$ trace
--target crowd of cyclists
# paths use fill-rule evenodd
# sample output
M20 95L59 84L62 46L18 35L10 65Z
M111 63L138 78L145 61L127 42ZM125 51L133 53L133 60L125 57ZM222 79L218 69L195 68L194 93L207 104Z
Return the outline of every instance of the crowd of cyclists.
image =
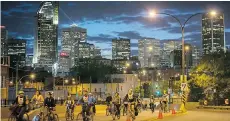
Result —
M109 114L113 114L111 108L113 105L116 111L116 115L120 117L121 113L120 113L123 108L123 117L125 115L124 114L129 115L135 120L135 116L138 116L142 109L146 110L148 106L147 101L143 101L139 96L140 95L134 95L133 89L129 89L128 93L124 96L124 99L121 99L121 97L117 91L113 97L109 93L105 101L107 105L107 109L105 110L108 110ZM32 106L28 104L33 104L33 108L38 108L43 107L44 112L55 111L56 103L52 92L48 92L48 96L44 99L40 92L36 90L36 94L32 97L30 101L29 100L27 96L25 96L23 91L19 91L19 93L13 103L12 114L14 114L18 120L18 121L22 121L23 120L23 116L31 107ZM74 109L76 105L81 105L82 109L81 115L82 115L84 121L84 117L87 117L92 114L90 113L92 112L94 116L96 113L96 106L95 108L96 102L97 104L96 99L92 94L85 90L83 93L83 96L78 99L76 103L69 92L68 95L66 99L65 100L64 105L66 106L66 110L67 112L70 108L71 109L71 113L74 113ZM154 112L155 106L156 108L155 101L153 95L149 98L149 106L152 112Z

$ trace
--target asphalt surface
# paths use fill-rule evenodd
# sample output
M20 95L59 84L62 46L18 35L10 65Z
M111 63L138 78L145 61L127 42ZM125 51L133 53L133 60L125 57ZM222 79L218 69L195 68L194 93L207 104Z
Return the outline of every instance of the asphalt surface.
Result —
M173 116L166 117L160 121L230 121L230 111L226 112L227 111L219 111L203 110L197 110L193 111L189 111L185 114L181 115Z
M188 111L187 113L183 114L172 115L171 113L163 113L163 119L159 119L162 121L230 121L230 111L206 110L195 110L193 111ZM152 121L157 119L159 111L158 110L153 113L148 109L147 111L143 111L137 116L135 121ZM105 110L106 106L102 105L97 105L96 108L97 111L95 117L94 116L94 121L112 121L112 116L106 116L105 114ZM65 116L65 106L57 106L56 109L56 113L58 114L59 118L60 121L66 121ZM5 115L0 115L4 117L0 117L2 121L7 121L7 117L8 117L6 114L9 114L9 110L7 113L7 108L3 108L1 114L5 114ZM31 112L30 113L30 120L37 114L38 114L40 110L39 109ZM81 107L79 106L78 105L75 109L74 115L76 120L76 118L77 114L81 111ZM126 121L127 116L121 116L120 120L118 121Z

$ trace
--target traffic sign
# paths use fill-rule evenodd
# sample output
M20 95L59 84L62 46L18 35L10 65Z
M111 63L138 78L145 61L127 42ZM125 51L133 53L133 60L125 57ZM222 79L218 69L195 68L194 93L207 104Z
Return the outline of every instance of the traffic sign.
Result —
M187 83L181 83L181 91L184 91L187 87Z
M172 93L172 89L169 88L168 90L168 94L171 94Z

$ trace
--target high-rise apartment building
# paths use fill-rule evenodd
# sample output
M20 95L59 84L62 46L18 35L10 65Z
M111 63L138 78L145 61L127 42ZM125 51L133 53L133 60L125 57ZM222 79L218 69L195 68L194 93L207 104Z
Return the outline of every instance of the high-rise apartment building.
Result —
M71 60L71 66L75 66L77 61L81 54L80 50L80 46L83 46L79 44L81 43L85 43L86 41L87 34L87 30L83 28L78 27L76 24L71 25L69 28L64 28L62 31L62 52L68 53L69 57Z
M202 19L202 41L203 51L203 55L210 54L214 52L216 52L218 53L222 51L225 51L225 33L224 28L225 30L224 23L224 14L222 13L217 13L216 15L212 15L209 13L207 14L203 14Z
M7 54L7 42L8 36L8 32L5 27L6 26L1 26L1 56L6 56Z
M8 48L7 46L8 50L8 55L10 58L10 67L16 68L17 64L18 64L19 69L20 68L26 65L26 40L16 39L10 38L12 39L8 39L7 44Z
M152 38L144 38L146 39L139 40L138 43L138 58L140 62L142 68L143 67L159 67L160 65L160 40L159 40Z
M192 51L192 58L193 62L192 60L193 64L191 65L196 66L198 65L201 58L202 53L201 55L201 49L197 46L194 45Z
M179 49L181 45L181 41L176 41L171 40L163 42L163 49L162 47L161 52L160 56L161 55L160 59L161 67L171 67L170 60L170 55L173 50L178 49Z
M33 59L33 55L27 55L26 58L26 66L32 66Z
M120 38L118 39L112 39L112 59L115 60L128 60L130 57L131 52L130 49L130 39Z
M58 19L59 7L59 3L55 1L50 2L46 1L41 3L40 7L37 12L36 17L36 30L34 48L34 54L33 63L34 63L36 67L43 67L47 70L51 71L54 63L57 62L58 56Z

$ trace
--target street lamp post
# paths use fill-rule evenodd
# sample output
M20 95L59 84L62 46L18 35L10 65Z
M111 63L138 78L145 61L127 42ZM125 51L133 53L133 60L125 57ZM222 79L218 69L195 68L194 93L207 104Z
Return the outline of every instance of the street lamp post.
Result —
M156 14L161 14L173 17L179 24L181 29L182 41L182 82L186 83L185 76L184 77L185 73L185 50L184 35L184 29L186 24L189 20L195 16L202 14L203 13L198 13L194 14L187 18L187 19L184 23L183 25L180 20L176 17L173 15L166 13L159 13L151 12L150 15L153 16ZM212 13L211 11L211 14L213 17L216 13L213 11ZM185 107L185 103L184 101L184 105Z
M16 88L16 96L18 93L18 82L20 82L21 82L21 80L25 77L26 77L30 76L32 79L35 78L35 75L33 74L29 75L26 75L20 78L19 81L16 80L15 86Z

